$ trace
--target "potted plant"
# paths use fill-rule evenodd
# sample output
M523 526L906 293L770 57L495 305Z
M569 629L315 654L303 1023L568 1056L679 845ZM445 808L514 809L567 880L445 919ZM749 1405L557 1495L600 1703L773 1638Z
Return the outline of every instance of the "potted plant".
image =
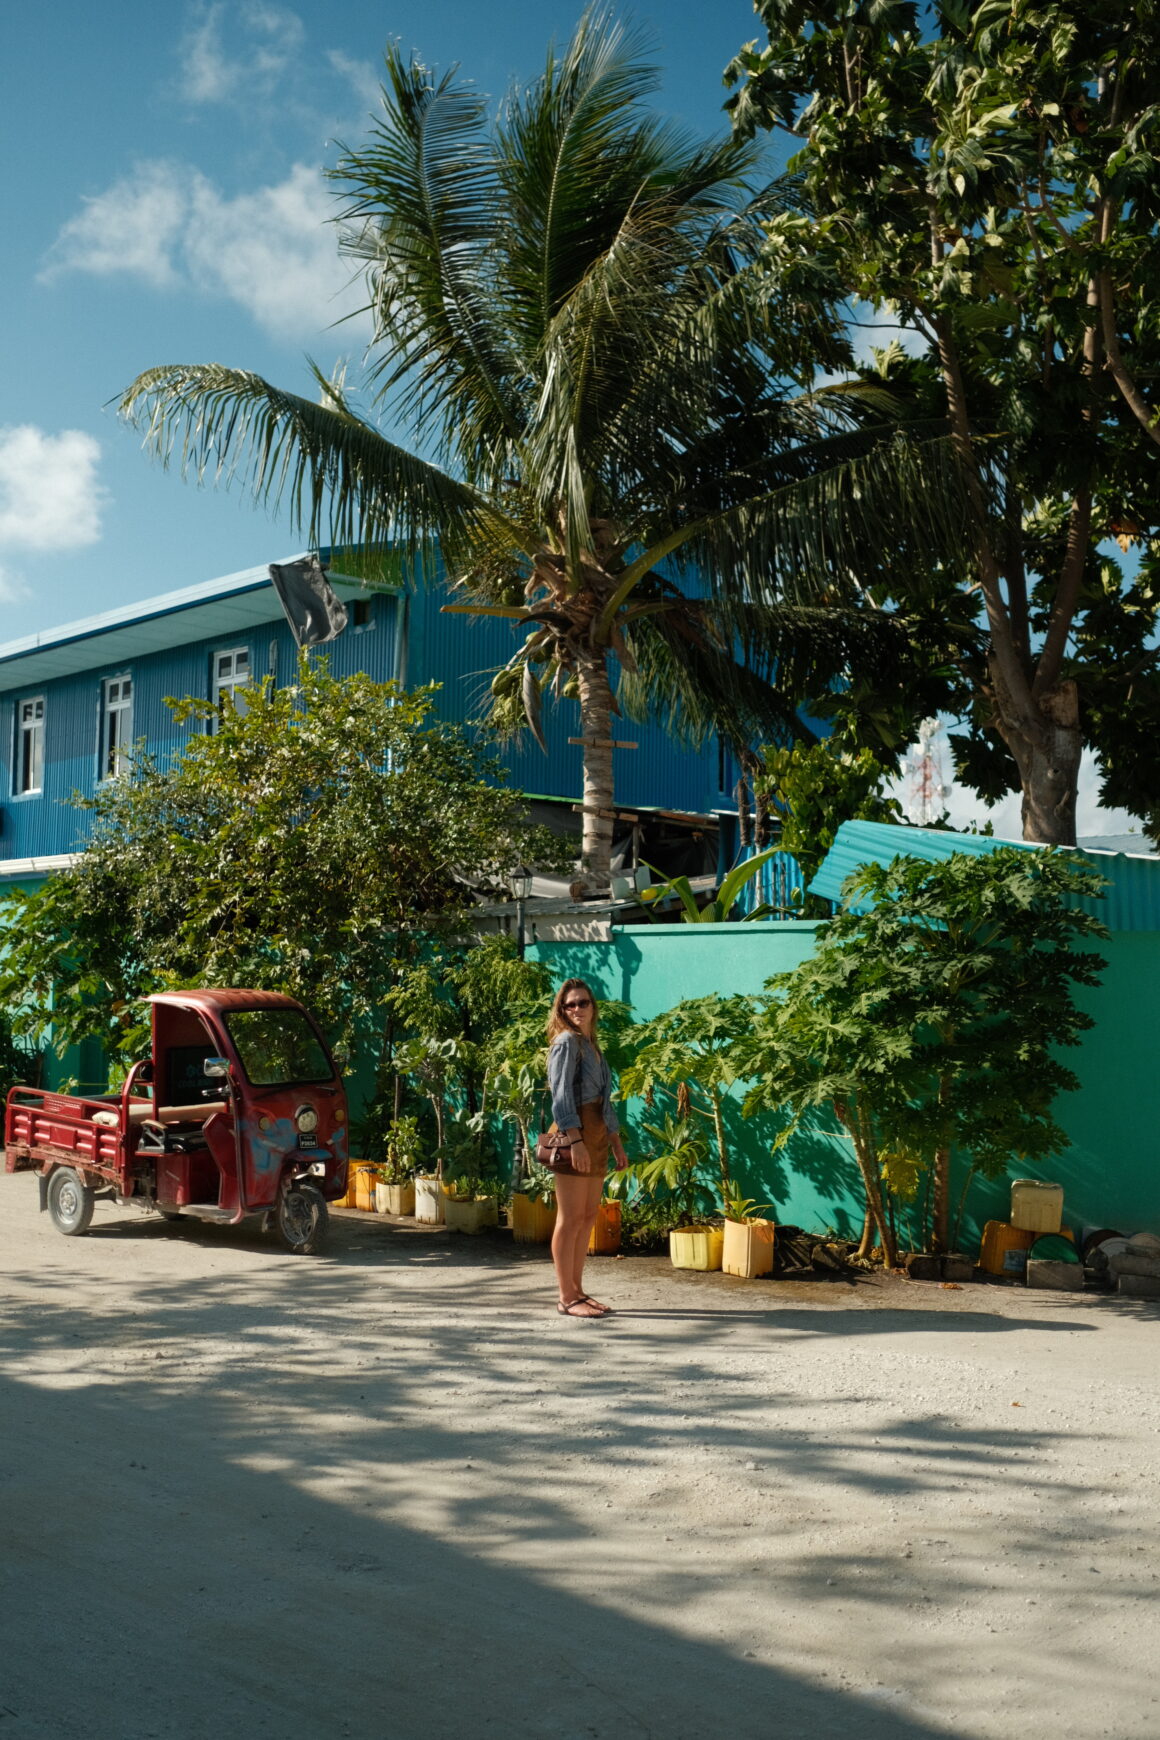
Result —
M648 1161L638 1163L619 1176L626 1185L637 1185L644 1194L655 1198L665 1193L661 1207L673 1266L682 1268L715 1269L722 1267L723 1229L704 1214L704 1193L698 1175L708 1156L708 1142L686 1115L669 1114L657 1123L642 1123L642 1131L651 1138L656 1151Z
M444 1138L439 1154L444 1196L444 1218L449 1230L474 1234L498 1223L499 1190L494 1171L494 1158L487 1139L485 1114L481 1112L471 1116L457 1110L444 1119Z
M750 1199L732 1196L727 1203L723 1232L722 1267L725 1273L745 1278L753 1278L773 1273L775 1222L764 1215L765 1204L760 1206Z
M375 1177L377 1168L374 1163L363 1159L351 1159L348 1168L348 1188L344 1203L364 1212L375 1212Z
M551 1170L532 1160L525 1165L511 1200L511 1223L515 1242L545 1243L550 1241L555 1227L556 1213L555 1178Z
M660 1178L688 1179L695 1195L700 1172L714 1148L718 1175L719 1215L735 1195L725 1117L726 1096L737 1079L733 1053L739 1042L751 1034L753 1022L752 1004L747 997L711 995L684 1001L638 1029L636 1057L621 1077L623 1095L640 1095L651 1105L659 1092L675 1103L675 1117L670 1114L660 1127L644 1126L666 1151L650 1164L660 1168ZM704 1269L722 1267L724 1228L714 1222L676 1228L669 1237L673 1266Z
M424 1155L417 1118L402 1115L394 1120L387 1134L384 1145L384 1156L376 1168L376 1209L381 1213L396 1215L414 1215L416 1205L415 1172Z
M589 1240L588 1249L589 1254L615 1254L619 1252L622 1240L622 1205L621 1196L627 1180L632 1176L627 1168L609 1175Z

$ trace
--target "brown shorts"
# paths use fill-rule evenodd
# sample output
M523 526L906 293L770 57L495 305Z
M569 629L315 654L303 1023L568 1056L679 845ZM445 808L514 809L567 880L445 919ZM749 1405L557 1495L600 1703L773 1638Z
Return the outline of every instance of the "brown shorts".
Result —
M592 1163L591 1172L580 1173L567 1158L555 1159L550 1169L557 1174L582 1177L603 1177L607 1169L610 1150L610 1139L603 1115L603 1103L598 1101L585 1104L579 1107L580 1123L584 1142L588 1150ZM550 1131L555 1132L557 1126L553 1123Z

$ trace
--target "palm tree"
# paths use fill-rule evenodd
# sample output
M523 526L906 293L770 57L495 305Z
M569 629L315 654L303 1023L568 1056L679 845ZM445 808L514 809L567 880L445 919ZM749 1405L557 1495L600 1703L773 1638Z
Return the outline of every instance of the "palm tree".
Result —
M314 542L442 556L459 596L448 608L508 618L525 632L516 653L492 685L497 722L537 732L544 691L578 696L583 744L583 859L593 885L606 885L613 829L613 715L659 713L689 740L717 729L736 745L803 735L795 703L837 681L855 658L880 664L898 649L895 626L865 605L881 552L912 542L905 473L924 465L919 444L895 441L889 457L890 491L875 511L871 554L855 504L884 461L845 402L803 390L816 370L849 360L841 325L822 295L774 299L762 219L772 193L748 187L757 162L748 144L693 142L641 108L655 81L634 37L604 15L590 14L532 87L514 92L492 123L484 100L453 71L440 78L388 50L381 116L364 148L346 153L332 174L346 194L342 248L365 272L374 327L365 376L370 413L362 414L340 379L318 378L319 403L281 391L255 374L216 365L155 367L136 379L120 401L155 453L201 478L241 479L261 501L285 503ZM387 439L376 418L387 415L411 434L412 447Z

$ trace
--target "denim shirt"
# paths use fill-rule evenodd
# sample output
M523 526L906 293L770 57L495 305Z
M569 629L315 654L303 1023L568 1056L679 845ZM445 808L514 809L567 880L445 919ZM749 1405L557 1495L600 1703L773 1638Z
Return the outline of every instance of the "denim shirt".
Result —
M547 1069L552 1115L557 1129L563 1131L580 1126L579 1105L600 1102L605 1125L610 1134L619 1134L619 1123L611 1101L611 1072L605 1058L590 1041L575 1033L563 1032L556 1036L549 1051ZM579 1062L579 1095L575 1093L578 1058Z

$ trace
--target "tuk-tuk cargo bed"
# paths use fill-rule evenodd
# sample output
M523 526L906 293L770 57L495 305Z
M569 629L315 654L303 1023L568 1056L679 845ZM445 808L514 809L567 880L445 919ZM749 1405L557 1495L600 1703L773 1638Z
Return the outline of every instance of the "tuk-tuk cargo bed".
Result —
M30 1088L19 1088L9 1099L5 1136L6 1169L10 1172L60 1163L93 1170L115 1183L123 1183L128 1161L118 1101L85 1098ZM153 1109L148 1102L143 1102L148 1116Z

